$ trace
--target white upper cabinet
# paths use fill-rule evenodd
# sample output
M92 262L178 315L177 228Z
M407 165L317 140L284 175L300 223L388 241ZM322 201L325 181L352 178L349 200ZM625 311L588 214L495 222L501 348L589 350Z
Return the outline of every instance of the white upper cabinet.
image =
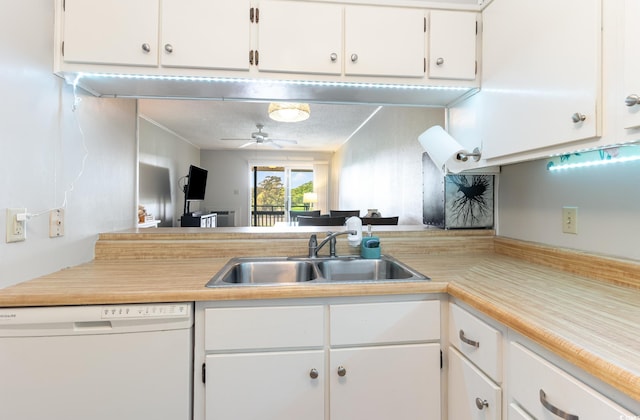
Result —
M425 71L425 11L418 9L413 9L367 6L345 6L345 74L356 76L386 76L409 77L424 77Z
M249 56L251 36L250 4L248 0L162 0L162 28L160 46L160 60L162 66L244 70L249 70Z
M64 13L64 61L71 63L108 64L118 65L158 66L158 50L159 0L65 0Z
M483 158L490 159L585 140L599 135L600 123L601 50L601 0L565 0L561 2L554 0L494 0L483 12L483 63L480 108L480 131L477 135L483 143Z
M476 47L477 25L477 13L467 12L434 10L429 13L429 47L428 74L430 78L436 78L474 80L476 76Z
M342 70L342 40L343 36L342 27L342 6L336 4L283 1L262 1L259 8L260 12L258 45L259 56L258 67L260 71L325 74L340 75Z
M622 106L623 100L625 103L623 117L623 124L624 128L629 128L640 127L640 25L637 23L640 18L640 2L637 0L624 0L624 8L624 81L625 97L619 99L619 103L615 106Z

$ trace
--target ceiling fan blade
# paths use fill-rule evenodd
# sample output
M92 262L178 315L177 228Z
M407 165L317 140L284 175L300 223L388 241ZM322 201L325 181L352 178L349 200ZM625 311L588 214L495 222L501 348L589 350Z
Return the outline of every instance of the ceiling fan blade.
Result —
M271 145L271 146L276 148L281 149L283 146L277 143L272 140L265 140L265 143L267 143Z
M254 139L246 138L222 138L218 140L225 141L251 141Z
M238 147L240 148L244 148L254 144L257 144L257 142L253 141L249 141L244 144Z
M271 139L272 141L283 142L289 143L292 144L297 144L299 143L295 140L285 139Z

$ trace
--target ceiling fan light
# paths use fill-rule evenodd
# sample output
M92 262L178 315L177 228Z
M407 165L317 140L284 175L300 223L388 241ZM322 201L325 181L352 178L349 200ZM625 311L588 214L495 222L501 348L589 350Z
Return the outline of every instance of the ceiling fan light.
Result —
M268 110L269 117L275 121L284 122L300 122L309 118L310 114L310 108L309 104L303 103L270 103Z

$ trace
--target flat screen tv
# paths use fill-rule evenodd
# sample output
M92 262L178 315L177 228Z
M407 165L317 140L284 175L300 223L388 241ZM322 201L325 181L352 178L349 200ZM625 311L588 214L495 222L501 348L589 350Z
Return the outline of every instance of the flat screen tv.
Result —
M191 165L189 171L187 182L187 184L185 187L185 200L190 201L199 201L204 200L205 196L206 186L208 171L204 169Z

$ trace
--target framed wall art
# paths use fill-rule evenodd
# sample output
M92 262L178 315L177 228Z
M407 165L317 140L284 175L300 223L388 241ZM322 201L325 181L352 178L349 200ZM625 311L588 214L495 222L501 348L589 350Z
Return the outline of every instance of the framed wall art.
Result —
M494 175L447 175L445 178L445 198L444 202L445 214L445 228L453 229L458 228L485 228L489 229L494 227Z

